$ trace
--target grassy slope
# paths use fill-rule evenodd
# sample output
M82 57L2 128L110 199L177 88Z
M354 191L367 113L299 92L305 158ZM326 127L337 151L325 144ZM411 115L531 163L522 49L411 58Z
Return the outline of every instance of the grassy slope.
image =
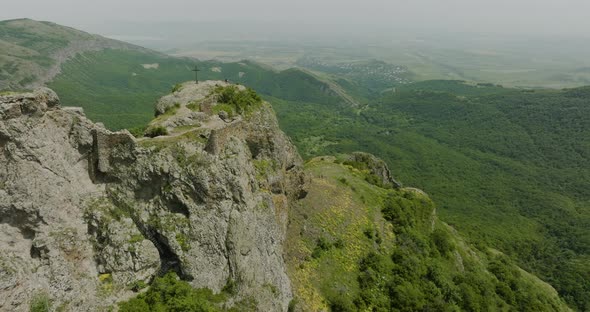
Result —
M64 66L60 75L48 85L56 91L65 106L80 106L84 108L87 114L91 119L105 123L107 127L116 129L137 126L148 123L154 115L153 107L159 97L169 92L172 84L180 80L180 73L186 73L190 62L169 58L164 58L157 54L140 53L135 51L107 50L100 52L93 52L85 53L68 62ZM160 64L159 69L146 69L141 64Z
M294 140L305 157L359 150L371 152L388 161L395 176L403 182L425 189L439 205L439 215L474 241L481 241L500 249L519 261L520 265L551 283L569 303L583 310L589 308L590 288L590 271L586 265L590 258L590 179L589 104L587 89L530 92L492 87L467 87L457 82L428 82L415 85L416 91L409 87L374 101L363 112L341 111L335 114L333 108L276 101L274 105L282 127ZM446 89L459 95L439 91Z
M350 173L342 166L318 159L307 163L307 170L313 177L307 197L290 210L287 247L287 262L295 293L303 302L304 310L319 311L326 307L325 294L333 290L335 284L351 296L359 292L359 287L354 273L358 270L358 264L362 256L374 247L374 242L364 236L363 231L378 227L380 233L384 233L383 246L393 247L393 236L390 226L382 219L380 209L380 199L387 191L372 186ZM320 237L332 242L339 240L344 241L344 248L335 248L316 259L312 258L312 253ZM357 194L350 191L349 183L359 190ZM338 177L346 179L338 181Z
M54 55L75 42L98 43L103 47L112 47L112 49L79 54L62 66L62 72L48 85L60 95L64 106L82 106L93 120L102 122L111 129L128 128L145 125L153 115L153 106L158 98L168 93L172 85L192 79L195 74L189 70L196 64L201 68L200 79L227 79L253 88L263 95L271 95L285 100L335 104L341 102L340 98L324 83L307 73L294 69L279 72L256 63L245 61L233 63L207 62L200 62L193 59L169 57L135 46L93 35L70 28L47 22L40 22L27 19L0 21L0 89L19 90L31 84L55 65ZM144 68L141 64L158 64L158 68Z
M512 307L521 310L568 310L552 288L532 275L520 270L497 251L490 250L483 252L468 244L450 227L436 219L433 213L434 205L426 195L414 189L386 190L367 183L363 172L334 162L334 157L313 158L305 167L312 177L309 195L290 210L286 258L296 297L296 307L305 311L319 311L328 307L340 311L375 309L380 310L417 310L428 309L454 311L461 309L508 310ZM402 208L387 216L391 222L385 220L381 211L388 201ZM503 285L509 283L513 290L508 290ZM510 281L507 272L514 275Z
M56 63L51 55L68 46L69 42L84 40L98 40L98 37L67 27L48 22L40 22L27 19L0 21L0 89L7 89L18 90L37 80L37 76Z

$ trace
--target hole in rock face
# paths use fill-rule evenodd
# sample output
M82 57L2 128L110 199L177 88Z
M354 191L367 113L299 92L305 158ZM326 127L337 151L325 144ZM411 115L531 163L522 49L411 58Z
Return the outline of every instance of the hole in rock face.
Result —
M154 243L159 253L161 266L159 274L163 275L164 274L170 271L174 271L182 280L191 281L195 278L183 271L182 267L181 262L177 254L175 254L168 244L168 240L154 229L150 228L148 231L150 240Z
M165 183L163 182L161 178L153 177L155 178L150 178L149 182L141 184L135 191L135 200L140 201L144 201L142 202L148 201L161 195Z
M7 224L18 229L23 237L23 238L32 240L35 236L36 233L33 229L37 227L37 225L43 222L43 220L40 216L38 212L32 213L27 212L19 209L13 206L6 211L0 214L0 224Z
M8 141L8 138L4 137L0 134L0 149L3 149Z
M45 246L37 246L33 244L30 249L30 254L31 258L36 259L42 259L47 258L47 256L49 252L48 248Z
M166 205L169 211L173 213L178 213L183 215L187 218L191 217L190 216L190 213L188 209L189 208L177 199L175 198L171 200L166 202Z
M255 159L260 153L262 148L260 142L258 142L249 140L246 142L252 156L252 159Z
M35 236L35 231L29 228L23 228L22 230L21 228L21 233L25 239L29 239L32 240Z

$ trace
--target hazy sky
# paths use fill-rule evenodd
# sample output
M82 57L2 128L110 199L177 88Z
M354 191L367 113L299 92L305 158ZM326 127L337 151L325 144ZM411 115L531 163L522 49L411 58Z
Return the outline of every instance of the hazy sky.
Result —
M125 22L199 22L203 21L277 23L287 22L293 25L297 24L347 28L361 27L365 28L394 29L402 27L429 30L505 33L560 35L590 35L590 0L288 0L127 0L1 0L0 20L24 17L41 20L47 20L83 29L95 30L97 25L114 21Z

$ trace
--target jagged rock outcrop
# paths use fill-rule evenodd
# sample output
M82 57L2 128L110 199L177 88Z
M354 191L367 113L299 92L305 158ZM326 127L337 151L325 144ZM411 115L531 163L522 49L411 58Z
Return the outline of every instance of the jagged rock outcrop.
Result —
M134 285L149 281L159 273L172 270L196 287L207 287L217 292L230 282L237 289L227 304L244 300L255 301L259 311L285 311L292 296L282 254L286 228L288 202L305 195L305 179L300 158L291 142L279 129L273 111L267 103L248 113L224 121L216 114L195 108L200 104L209 109L217 103L197 103L209 97L188 100L177 107L179 114L193 112L200 117L183 122L181 128L165 121L177 114L155 119L153 126L165 124L170 134L160 137L135 139L127 131L111 132L85 118L81 109L60 108L57 96L50 89L39 89L33 93L0 97L0 269L0 310L27 311L31 298L41 295L51 299L54 306L73 311L97 310L133 296ZM222 82L184 85L185 92L206 93Z
M386 186L397 188L401 188L402 184L394 179L390 172L389 168L385 162L379 158L371 154L363 152L354 152L348 156L348 161L355 163L361 163L365 165L371 173L378 178L381 185Z

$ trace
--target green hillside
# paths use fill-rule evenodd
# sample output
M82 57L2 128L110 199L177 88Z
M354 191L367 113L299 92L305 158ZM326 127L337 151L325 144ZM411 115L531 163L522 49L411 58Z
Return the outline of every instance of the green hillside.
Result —
M109 48L145 50L145 49L122 42L108 39L97 35L93 35L68 27L49 22L43 22L25 19L0 21L0 89L19 90L30 88L41 85L50 80L59 73L60 65L78 52L98 50Z
M136 46L83 32L48 22L21 19L0 22L0 89L13 91L31 88L45 83L59 94L64 106L82 106L90 118L103 123L111 129L131 128L146 125L153 116L153 107L158 98L169 93L173 85L193 79L194 74L191 70L196 64L200 69L199 75L201 80L213 79L220 80L228 79L233 82L249 85L263 95L272 96L291 101L302 101L320 104L337 104L343 102L330 87L308 73L295 69L280 71L249 61L228 63L171 57Z
M289 70L278 72L254 63L245 61L237 63L204 62L188 59L165 57L158 54L129 50L115 50L111 49L98 52L87 52L66 63L61 74L48 85L60 95L63 105L83 107L90 118L102 122L111 129L130 128L145 125L153 116L153 107L158 98L170 92L174 84L189 80L195 75L190 69L196 65L200 68L199 79L204 80L212 79L219 80L228 79L233 82L247 85L263 95L272 95L286 100L336 104L341 101L336 95L330 92L327 86L308 74L298 70ZM153 64L157 64L157 68L149 67Z
M390 163L393 174L406 184L426 190L438 204L440 217L464 234L473 242L482 242L500 249L517 261L520 265L553 285L570 304L583 311L590 307L590 213L590 101L587 88L558 91L531 91L500 88L496 86L469 85L456 81L434 81L410 85L371 102L362 112L341 110L336 115L333 109L311 105L275 101L275 109L284 130L293 137L301 152L307 157L360 150L372 152Z
M508 257L497 251L483 247L479 249L464 241L453 228L438 220L435 214L435 205L424 192L413 188L405 188L398 190L380 188L367 182L367 172L357 165L348 165L332 157L321 157L310 160L305 167L312 177L309 195L291 209L286 252L288 267L295 293L294 310L309 311L321 311L329 307L332 311L563 311L570 310L552 288L534 276L520 269Z

